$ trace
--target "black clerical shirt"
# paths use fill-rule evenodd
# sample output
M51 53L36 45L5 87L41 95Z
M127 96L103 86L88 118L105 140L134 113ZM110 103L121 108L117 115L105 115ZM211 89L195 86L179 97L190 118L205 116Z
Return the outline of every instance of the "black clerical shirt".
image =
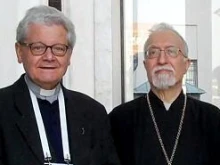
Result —
M59 105L58 100L57 100L52 103L48 102L50 101L39 99L38 97L38 102L41 113L45 128L46 133L48 140L49 145L52 157L52 161L50 162L63 163L64 163L63 152L61 136L60 118L59 111Z

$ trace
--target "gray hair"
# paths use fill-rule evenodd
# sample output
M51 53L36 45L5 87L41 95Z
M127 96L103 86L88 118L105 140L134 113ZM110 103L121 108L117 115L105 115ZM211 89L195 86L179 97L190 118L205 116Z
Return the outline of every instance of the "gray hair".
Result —
M184 45L184 54L187 58L188 56L188 46L185 40L180 34L180 33L175 30L170 24L164 23L160 23L155 25L149 30L150 32L150 34L144 45L144 55L146 59L146 49L148 48L149 44L149 39L152 33L162 31L170 31L174 32L177 36L179 36L182 41Z
M25 38L26 40L27 31L29 27L30 24L34 24L51 25L62 25L65 29L67 32L67 38L69 46L72 48L74 47L76 40L75 28L73 24L70 19L66 17L63 13L56 9L56 8L48 6L41 5L39 6L33 7L28 10L27 10L26 14L23 19L22 19L18 25L17 30L16 38L17 42L24 42Z

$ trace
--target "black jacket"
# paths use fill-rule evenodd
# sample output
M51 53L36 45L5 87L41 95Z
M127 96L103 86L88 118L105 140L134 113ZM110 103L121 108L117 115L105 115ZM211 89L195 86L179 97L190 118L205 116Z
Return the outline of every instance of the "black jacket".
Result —
M32 104L28 89L24 79L24 75L22 75L20 79L11 86L1 89L0 90L0 165L43 165L44 161L43 153ZM63 87L62 86L65 100L67 123L70 147L71 160L74 165L114 165L118 164L118 161L110 134L110 128L107 114L105 108L99 103L93 99L83 94L73 91L68 90Z

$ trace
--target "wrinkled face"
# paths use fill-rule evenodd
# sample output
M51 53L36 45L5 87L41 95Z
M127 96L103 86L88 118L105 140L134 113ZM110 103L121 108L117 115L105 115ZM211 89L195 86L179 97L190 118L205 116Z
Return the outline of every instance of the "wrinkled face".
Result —
M179 36L177 36L174 32L170 31L161 31L159 32L155 32L150 35L149 41L149 45L147 49L152 48L157 48L161 50L159 56L155 58L146 58L144 61L145 68L147 72L149 82L156 88L159 89L167 89L177 84L182 84L182 81L183 77L187 70L189 66L190 62L188 58L184 57L183 52L184 54L184 46L182 41ZM164 49L171 48L169 47L174 47L179 49L181 51L178 51L178 56L175 57L169 56L165 53Z
M16 50L18 61L19 63L23 63L23 66L26 72L33 82L37 83L41 88L48 89L53 89L61 80L66 71L68 66L70 63L71 52L72 54L71 48L68 49L64 56L56 56L52 53L51 48L47 48L46 52L41 55L36 56L32 54L29 46L21 45L23 44L16 43ZM50 26L39 24L30 24L27 32L27 36L24 42L29 44L33 43L40 42L48 46L56 44L63 44L68 45L67 38L67 33L63 26L59 25L50 25Z

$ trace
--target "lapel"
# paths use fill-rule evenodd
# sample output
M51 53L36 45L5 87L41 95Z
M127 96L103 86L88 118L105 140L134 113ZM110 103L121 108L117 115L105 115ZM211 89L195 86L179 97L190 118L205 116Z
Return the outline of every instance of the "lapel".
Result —
M91 140L91 134L89 134L90 130L89 128L89 124L86 115L87 115L85 110L86 104L85 102L81 102L82 99L81 99L77 93L70 91L69 91L64 88L63 89L65 100L66 112L67 116L67 120L69 139L70 151L73 165L74 164L87 164L90 162L86 163L89 159L89 155L87 155L89 152L88 148L88 144Z
M33 108L29 92L23 76L14 84L14 93L15 105L17 109L21 115L19 119L17 121L17 125L21 133L28 145L30 149L39 161L42 163L44 159L43 157L43 153L40 141L40 139L37 126Z

